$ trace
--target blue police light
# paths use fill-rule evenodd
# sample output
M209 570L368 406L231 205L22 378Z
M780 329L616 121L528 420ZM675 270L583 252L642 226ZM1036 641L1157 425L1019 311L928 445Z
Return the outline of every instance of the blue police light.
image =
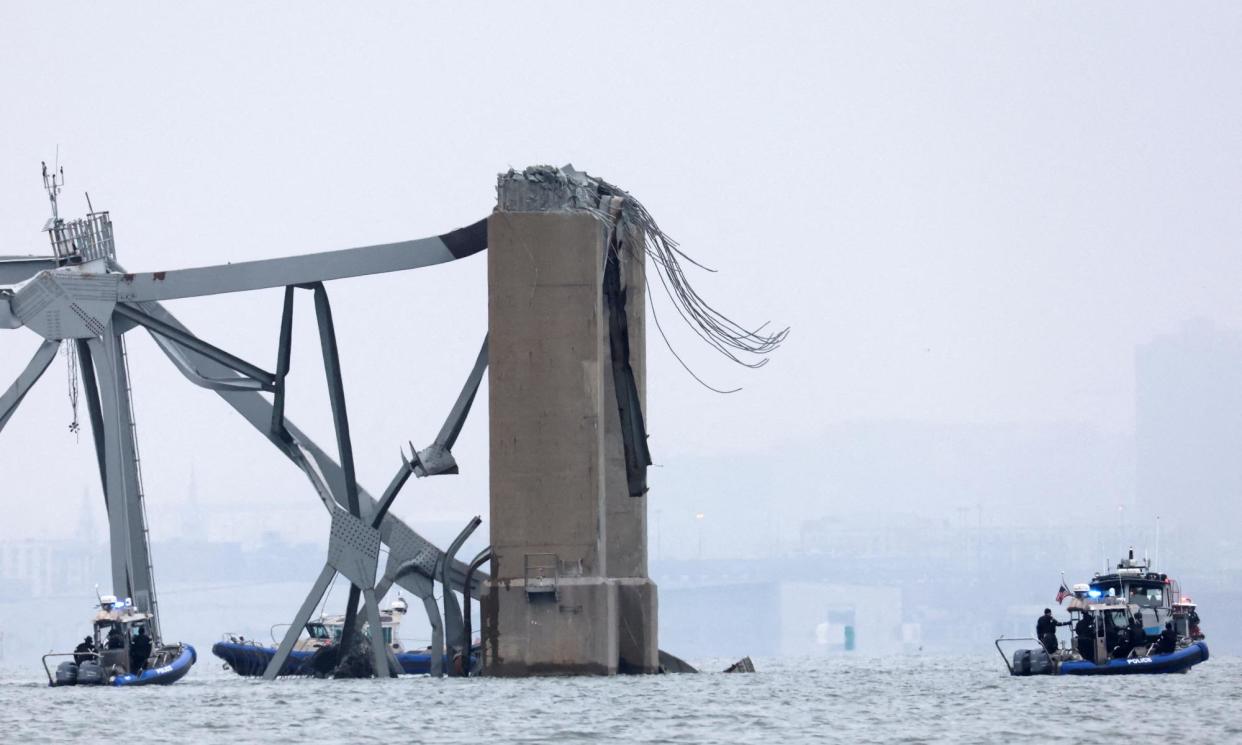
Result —
M1102 596L1102 592L1099 590L1093 589L1088 592L1088 596L1094 599L1098 599Z

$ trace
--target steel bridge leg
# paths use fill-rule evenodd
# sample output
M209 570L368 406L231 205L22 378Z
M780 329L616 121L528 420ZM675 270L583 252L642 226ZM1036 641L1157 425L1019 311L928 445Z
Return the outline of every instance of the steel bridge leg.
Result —
M20 403L33 385L39 379L54 360L60 343L44 340L31 360L17 379L0 397L0 429L1 431Z
M292 333L292 319L294 303L294 287L286 287L283 304L281 329L279 340L277 365L275 379L271 430L272 434L285 441L292 439L285 426L284 415L286 389L284 384L290 368Z
M101 481L101 487L105 492L105 509L107 509L106 487L107 489L106 460L103 419L98 386L91 350L86 340L78 338L75 342L77 351L82 383L86 398L89 417Z
M321 343L322 353L338 448L343 474L343 485L349 513L355 517L361 517L354 461L339 356L330 304L322 282L312 285ZM342 645L351 645L356 626L356 617L362 588L352 583L347 603L342 638Z
M133 598L139 608L156 616L151 632L158 640L158 621L152 584L145 521L140 497L129 385L124 360L123 338L110 327L103 337L88 341L99 379L103 420L107 484L106 489L112 553L114 592L119 588Z
M376 597L380 599L386 596L393 584L397 584L422 601L432 632L430 649L431 660L429 673L434 677L443 676L444 634L442 618L434 596L434 583L423 574L412 572L399 574L396 578L386 576L380 580L375 589Z
M422 596L423 605L432 628L430 674L434 677L440 677L444 675L444 631L438 606L432 592Z
M388 662L387 647L383 635L378 603L374 589L368 587L362 591L364 606L367 616L370 633L370 644L375 677L396 677L396 671L391 670Z
M444 632L447 644L446 657L449 664L450 675L456 675L454 661L458 653L463 651L458 647L464 628L462 612L449 580L447 568L462 545L479 525L483 521L476 515L459 534L445 551L444 559L440 564L440 580L445 592L443 596L445 624ZM469 663L464 657L462 673L468 675ZM464 654L468 655L468 645Z
M263 677L267 680L274 680L284 667L296 643L315 608L319 603L336 573L332 567L325 564L311 590L297 613L292 624L286 633L275 655L266 668Z
M476 555L469 565L463 587L463 607L462 611L463 627L461 636L463 649L467 650L471 649L472 634L471 581L473 575L483 563L492 560L492 546L487 546ZM467 671L467 675L473 674L474 670L472 665L471 671ZM482 655L480 655L480 666L482 659Z

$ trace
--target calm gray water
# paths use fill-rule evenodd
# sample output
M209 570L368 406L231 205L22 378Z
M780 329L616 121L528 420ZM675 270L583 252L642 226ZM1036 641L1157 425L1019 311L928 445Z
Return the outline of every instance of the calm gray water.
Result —
M1242 659L1214 659L1184 675L1099 678L1009 678L998 658L825 658L813 661L755 660L760 672L752 675L699 674L606 679L461 680L414 678L386 681L243 680L221 670L209 653L188 677L170 688L104 689L48 688L35 671L7 672L0 680L0 743L111 741L222 743L275 742L579 743L794 742L903 743L940 742L987 743L1062 742L1128 733L1124 742L1161 742L1175 729L1181 742L1202 743L1242 742L1242 708L1235 702L1242 676Z

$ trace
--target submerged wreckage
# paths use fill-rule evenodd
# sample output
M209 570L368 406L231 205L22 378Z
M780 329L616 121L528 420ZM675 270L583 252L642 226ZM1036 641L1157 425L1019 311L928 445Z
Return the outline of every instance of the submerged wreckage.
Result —
M487 219L429 238L288 257L178 270L130 273L118 263L110 214L91 209L84 219L64 220L58 213L64 171L43 169L51 204L51 256L0 257L0 328L28 328L45 339L26 368L0 398L0 429L63 345L86 402L109 519L113 591L124 600L125 616L109 620L133 640L150 635L153 653L137 671L110 650L97 653L101 666L112 665L112 681L172 682L195 661L193 647L161 642L126 351L126 333L143 329L188 381L217 394L302 472L331 521L329 548L322 570L280 644L269 652L218 646L216 652L239 671L271 678L300 672L309 649L301 634L316 627L310 616L338 573L351 584L344 613L330 625L343 650L331 673L381 675L422 671L463 675L481 669L490 675L654 673L675 659L656 648L656 589L646 570L647 465L645 336L646 294L655 277L675 310L700 337L732 361L759 368L788 332L741 328L711 307L692 289L681 266L686 257L631 194L572 168L536 167L500 175L497 210ZM473 366L433 441L421 450L411 445L378 500L358 484L336 333L325 283L337 279L422 268L469 258L488 249L489 326ZM419 478L458 473L452 451L485 373L490 377L491 544L467 563L455 555L481 520L473 519L446 550L438 549L390 510L410 476ZM278 288L285 295L271 370L195 335L164 305L172 300ZM337 445L333 455L319 446L286 417L294 300L301 289L312 296ZM408 666L376 629L386 628L379 602L395 584L421 601L434 634L430 647ZM94 667L77 660L75 673L65 669L62 682L93 680ZM481 647L472 637L471 598L482 603ZM436 602L436 583L442 587L443 609Z

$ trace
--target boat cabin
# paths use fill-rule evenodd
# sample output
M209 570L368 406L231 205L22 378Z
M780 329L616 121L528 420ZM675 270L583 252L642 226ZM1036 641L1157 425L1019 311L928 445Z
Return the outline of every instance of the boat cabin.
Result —
M154 625L151 614L137 610L129 598L119 600L114 596L105 596L100 599L100 609L93 620L92 628L95 647L101 667L113 674L138 672L132 669L136 650L140 655L142 646L146 646L146 654L140 667L145 665L160 644L154 636ZM145 637L145 642L138 638Z
M1085 602L1073 601L1069 609L1074 641L1073 649L1085 659L1098 663L1108 660L1112 651L1120 643L1133 617L1138 616L1146 629L1154 612L1135 603L1130 603L1113 596ZM1079 622L1085 614L1092 619L1092 636L1085 640L1078 636ZM1148 635L1135 646L1142 651L1154 640Z
M1086 602L1100 602L1110 599L1114 599L1137 606L1142 610L1142 620L1148 634L1154 636L1161 632L1166 622L1174 620L1174 602L1180 593L1177 583L1166 574L1154 572L1148 559L1135 559L1133 548L1129 550L1129 556L1118 563L1115 570L1102 573L1096 573L1089 584Z
M1166 574L1153 572L1148 559L1135 559L1132 548L1128 558L1119 562L1115 571L1095 574L1089 586L1089 596L1094 599L1106 597L1116 597L1146 608L1170 609L1173 594L1172 581Z
M339 643L344 627L345 615L323 616L306 624L307 637L299 640L294 648L300 650L315 650L328 645ZM400 624L408 608L405 600L399 596L388 609L379 611L384 642L387 647L397 654L405 651L398 636ZM369 626L364 623L361 628L361 632L369 637Z

